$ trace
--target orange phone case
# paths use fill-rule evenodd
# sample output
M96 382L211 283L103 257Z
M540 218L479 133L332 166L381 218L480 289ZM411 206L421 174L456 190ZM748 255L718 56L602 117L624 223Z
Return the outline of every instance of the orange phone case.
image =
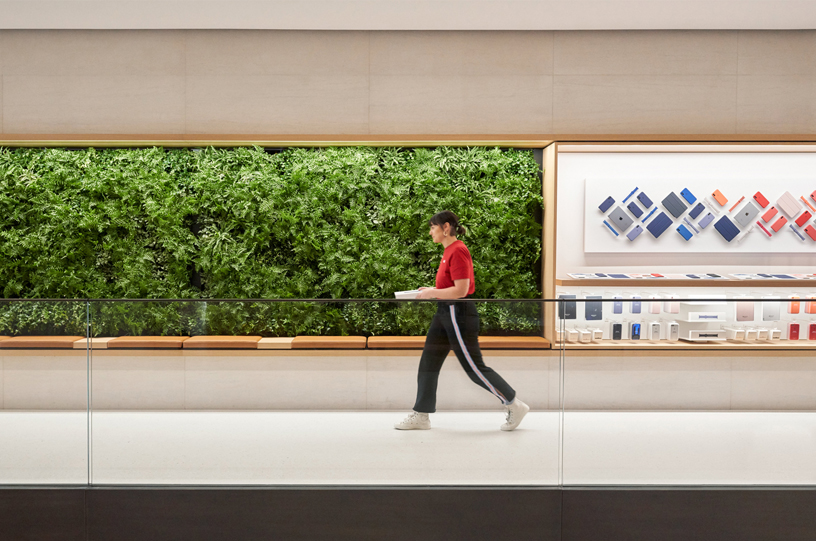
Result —
M770 209L763 214L762 219L765 223L768 223L778 212L776 208L772 206Z
M728 199L719 191L721 190L715 190L712 194L713 198L722 206L725 206L728 201Z
M787 223L787 219L783 216L778 219L771 227L775 232L777 232Z
M807 298L805 309L805 313L810 314L816 314L816 296L810 295Z
M799 314L800 308L800 302L798 296L791 296L789 301L788 314Z

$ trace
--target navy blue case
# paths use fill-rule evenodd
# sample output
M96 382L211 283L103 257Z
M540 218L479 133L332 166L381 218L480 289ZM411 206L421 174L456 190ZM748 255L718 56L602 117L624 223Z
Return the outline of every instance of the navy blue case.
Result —
M652 200L643 192L641 192L637 195L637 199L643 204L644 208L649 209L653 204Z
M643 213L643 212L634 201L631 201L627 206L627 207L630 211L636 218L640 218L640 217Z
M683 197L690 205L694 203L697 199L687 188L685 188L680 192Z
M658 216L653 219L647 226L647 230L656 238L657 238L672 224L672 220L662 211Z
M739 234L739 230L731 221L727 216L722 216L714 225L715 229L722 235L725 240L729 242L735 238Z
M682 201L674 192L670 192L662 201L663 206L676 218L679 218L688 208Z
M636 340L640 339L641 328L641 324L635 323L633 323L632 326L631 334L631 338L632 340Z
M689 213L689 217L692 219L696 219L699 214L705 209L705 207L702 203L698 203Z
M601 212L604 213L615 203L615 199L610 196L609 196L598 207Z
M691 239L693 235L692 234L684 225L680 225L677 229L677 232L687 241Z

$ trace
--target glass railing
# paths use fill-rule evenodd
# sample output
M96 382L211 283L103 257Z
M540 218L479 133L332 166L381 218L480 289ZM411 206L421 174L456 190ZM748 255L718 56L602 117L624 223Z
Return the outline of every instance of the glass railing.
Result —
M816 297L808 301L806 292L783 292L751 297L745 293L668 295L654 291L605 296L588 294L579 299L562 301L557 325L563 353L563 485L723 485L816 485L816 386Z
M816 365L816 300L803 291L755 295L729 292L719 297L638 292L613 295L589 291L574 298L539 300L400 301L392 300L0 300L0 337L0 366L0 485L478 485L523 486L644 485L816 485ZM521 401L531 409L516 430L506 431L506 403L517 397L509 417L521 415ZM415 409L432 414L407 421L432 430L394 430Z

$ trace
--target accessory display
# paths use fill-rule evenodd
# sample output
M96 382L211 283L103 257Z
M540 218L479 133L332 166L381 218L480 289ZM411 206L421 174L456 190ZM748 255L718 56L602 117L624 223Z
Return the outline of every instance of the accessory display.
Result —
M798 214L801 209L801 205L793 196L790 192L786 191L779 198L776 203L780 210L789 217L792 218Z
M602 296L586 296L585 309L585 320L589 321L594 320L602 320L602 302L599 300L594 300L590 301L590 299L602 299Z
M762 217L762 220L766 223L768 223L778 212L775 206L773 206L765 212Z
M632 314L641 314L641 297L637 295L633 295L631 298L633 299L631 303L630 310Z
M623 308L622 297L620 296L614 296L613 299L613 314L622 314L623 312Z
M696 219L699 214L705 209L705 205L702 203L698 203L689 213L689 217L692 219Z
M762 321L778 321L780 318L780 303L778 302L764 301L761 303L762 307ZM779 297L773 296L763 296L762 299L779 299Z
M680 199L674 192L670 192L662 201L663 206L676 218L679 218L688 208Z
M736 321L754 321L754 301L740 301L735 303L736 305Z
M612 323L612 340L621 340L622 338L622 324L618 323L614 323L613 325Z
M689 188L684 188L681 192L682 197L690 204L688 205L694 204L694 202L698 199L687 189Z
M650 313L653 314L660 314L661 312L661 303L657 301L653 300L650 304ZM660 299L660 297L655 295L650 298L654 299Z
M808 211L804 211L795 221L796 225L801 227L806 223L809 221L812 216L812 214Z
M602 213L606 213L611 206L615 203L615 199L613 197L609 196L601 203L598 208Z
M663 212L662 212L652 220L647 226L647 230L652 234L654 238L659 238L668 227L672 225L672 220Z
M640 225L636 225L635 228L626 235L629 240L633 241L642 233L643 229Z
M800 324L791 322L789 326L788 333L788 340L798 340L799 338Z
M739 229L735 226L727 216L722 216L714 225L715 228L727 242L731 242L739 233Z
M661 326L661 322L651 322L649 328L649 340L660 340Z
M632 225L633 221L625 211L618 205L608 216L609 221L622 233Z
M795 228L794 228L792 224L789 224L789 228L799 237L801 241L805 241L806 240L804 236Z
M635 187L626 197L622 202L625 203L638 191L638 187Z
M816 227L815 229L813 225L808 225L808 226L804 228L805 233L813 240L816 241Z
M795 295L792 295L787 298L792 299L788 303L788 314L799 314L800 308L799 296Z
M699 226L701 230L706 228L714 219L714 215L711 213L709 213L701 219L698 223L698 227Z
M675 230L687 241L688 241L692 238L693 234L684 226L686 225L681 225Z
M605 219L603 222L606 226L616 237L620 235L619 234Z
M758 191L754 194L753 198L760 206L760 207L764 209L769 203L769 202L762 193Z
M657 207L655 206L647 215L645 218L643 218L641 222L644 223L657 211Z
M734 216L735 221L744 227L748 226L752 222L759 212L759 210L753 203L749 202Z
M669 322L668 335L667 339L671 341L675 341L679 340L679 324L676 322Z
M573 301L572 302L566 301L568 302L559 302L559 319L577 319L577 303ZM576 299L576 295L570 294L563 294L559 295L559 299Z
M653 204L652 200L643 192L640 192L637 196L637 198L646 209L649 209Z
M627 206L627 207L630 211L635 217L635 218L639 218L643 213L643 212L637 204L633 201L631 201Z
M728 200L721 192L720 190L716 190L711 194L714 199L720 206L724 206L727 204Z
M787 222L787 220L784 216L780 216L778 220L773 224L772 223L771 228L774 232L778 232Z
M729 213L733 211L745 198L743 195L728 211Z
M631 329L631 339L634 340L640 340L641 324L637 323L633 323Z

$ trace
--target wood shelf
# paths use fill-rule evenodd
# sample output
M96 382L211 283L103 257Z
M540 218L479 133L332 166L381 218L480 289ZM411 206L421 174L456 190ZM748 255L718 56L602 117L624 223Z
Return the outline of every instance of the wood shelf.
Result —
M574 287L578 286L591 287L642 287L646 288L665 287L674 288L678 287L717 288L725 287L732 288L736 287L749 288L753 287L760 288L789 288L793 287L802 288L812 288L816 291L816 280L764 279L749 280L729 279L686 279L645 278L639 279L585 279L559 278L555 280L556 286Z
M679 341L679 342L638 340L624 340L618 341L605 340L589 343L568 343L563 346L565 350L700 350L757 350L761 351L806 350L816 350L816 341L807 341L803 340L795 341L784 340L774 341L738 341L730 340L714 342L699 343ZM560 344L556 343L552 347L555 351L560 348Z

